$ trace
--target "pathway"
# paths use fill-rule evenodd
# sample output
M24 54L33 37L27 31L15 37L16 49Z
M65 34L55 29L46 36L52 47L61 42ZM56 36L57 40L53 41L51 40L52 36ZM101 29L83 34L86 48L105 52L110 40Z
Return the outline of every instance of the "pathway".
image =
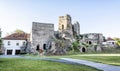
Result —
M28 56L11 56L7 55L9 56L0 55L0 58L22 58L26 59L39 60L46 60L50 61L59 62L71 64L76 64L80 65L80 64L92 67L100 70L107 71L120 71L120 66L116 66L105 64L93 62L91 61L83 60L68 58L61 58L59 59L47 58L34 57Z
M85 60L81 60L68 58L61 58L61 59L72 62L85 65L96 68L97 69L105 71L120 71L120 66L115 66L106 64L98 63L90 61Z

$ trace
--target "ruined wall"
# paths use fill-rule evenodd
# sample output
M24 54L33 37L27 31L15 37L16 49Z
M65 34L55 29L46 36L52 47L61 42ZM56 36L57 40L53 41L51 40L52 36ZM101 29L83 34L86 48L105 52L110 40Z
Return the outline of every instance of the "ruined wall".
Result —
M72 35L73 34L72 27L72 21L71 23L72 20L70 16L71 15L66 14L68 15L62 16L60 16L59 19L59 24L58 28L59 32L61 32L65 30L66 31L67 31Z
M103 35L100 33L87 33L89 34L84 34L83 37L84 35L83 40L89 43L90 41L92 45L93 44L102 44L103 40Z
M77 22L74 22L73 27L74 34L79 35L80 35L80 26L79 22L75 21Z
M46 45L50 38L54 36L54 24L47 23L43 23L33 22L32 25L32 46L33 48L37 48L39 45L39 48L43 49L45 43L45 45Z

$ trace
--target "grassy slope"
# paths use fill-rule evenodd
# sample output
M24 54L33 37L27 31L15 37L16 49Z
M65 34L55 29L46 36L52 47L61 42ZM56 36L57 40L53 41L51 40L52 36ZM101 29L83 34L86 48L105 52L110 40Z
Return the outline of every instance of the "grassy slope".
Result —
M66 64L55 62L46 61L38 60L34 60L20 59L0 59L0 71L99 71L93 68L81 65L80 66L74 65Z

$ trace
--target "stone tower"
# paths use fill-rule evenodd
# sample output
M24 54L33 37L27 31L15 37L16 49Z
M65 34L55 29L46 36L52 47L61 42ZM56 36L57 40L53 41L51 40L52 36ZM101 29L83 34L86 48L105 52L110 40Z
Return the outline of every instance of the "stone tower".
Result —
M39 50L37 49L42 49L46 48L47 44L47 43L51 38L52 37L54 36L54 24L46 23L33 22L32 25L32 45L35 49Z
M72 20L70 15L66 14L65 16L60 16L59 19L59 24L58 28L59 32L61 32L66 31L72 35L73 35L72 24L71 20L72 22Z
M73 28L74 34L79 35L80 35L80 25L78 21L76 21L75 23L74 21Z

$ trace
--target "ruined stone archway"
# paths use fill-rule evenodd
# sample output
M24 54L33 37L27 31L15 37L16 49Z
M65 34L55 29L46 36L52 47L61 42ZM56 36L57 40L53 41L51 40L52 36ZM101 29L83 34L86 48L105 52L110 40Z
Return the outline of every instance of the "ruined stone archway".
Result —
M82 52L86 52L86 50L83 46L82 51Z
M80 50L80 52L86 52L87 51L86 47L81 47Z

